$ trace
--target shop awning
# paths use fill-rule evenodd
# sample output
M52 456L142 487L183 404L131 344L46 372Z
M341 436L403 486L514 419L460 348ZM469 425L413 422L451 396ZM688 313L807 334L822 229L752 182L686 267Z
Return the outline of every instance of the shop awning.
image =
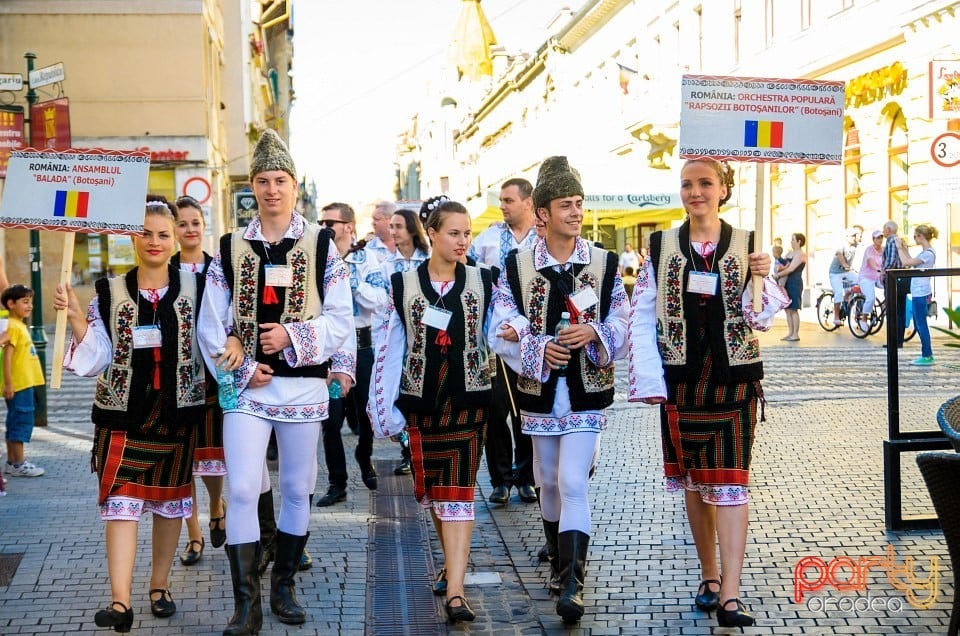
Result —
M678 193L624 193L622 194L586 194L584 204L585 210L584 229L588 234L595 225L614 225L617 230L639 224L662 224L682 219L685 213ZM493 223L502 220L502 214L499 208L499 191L487 191L486 207L473 206L471 210L473 221L473 230L474 236Z

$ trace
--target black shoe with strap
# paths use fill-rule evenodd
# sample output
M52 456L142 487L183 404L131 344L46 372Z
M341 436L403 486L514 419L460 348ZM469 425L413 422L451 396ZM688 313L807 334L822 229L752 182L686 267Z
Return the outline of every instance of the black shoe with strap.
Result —
M722 580L712 579L706 579L701 582L694 600L696 607L702 611L711 612L719 607L719 589L722 584ZM717 592L710 589L711 585L717 585Z
M723 627L739 627L742 633L744 627L754 625L755 621L754 617L746 611L746 608L739 598L725 600L717 610L717 616L718 626ZM731 604L734 604L734 609L727 609Z
M98 611L95 615L94 619L97 626L102 627L111 627L117 632L122 633L126 633L130 632L133 620L133 610L120 602L114 601L106 608Z
M445 609L450 622L456 622L461 621L470 622L474 621L476 615L464 597L460 595L455 595L447 600L445 604ZM459 605L452 605L453 602L459 600Z
M202 556L205 544L202 536L200 540L189 540L186 547L179 557L182 564L186 566L190 566L199 562Z
M225 501L221 499L221 505L222 515L218 517L211 517L209 521L209 526L211 543L214 548L218 548L224 545L227 537L225 519L226 505Z
M173 600L169 590L162 588L149 589L151 612L156 618L165 618L175 615L177 608ZM153 597L154 594L159 594L159 598L155 599Z

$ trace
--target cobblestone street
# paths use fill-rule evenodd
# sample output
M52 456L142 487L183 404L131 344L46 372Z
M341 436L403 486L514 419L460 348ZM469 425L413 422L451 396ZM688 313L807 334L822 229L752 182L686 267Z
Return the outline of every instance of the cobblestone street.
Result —
M825 334L814 324L803 322L800 343L782 343L782 323L762 337L766 370L767 421L760 425L754 452L750 533L743 582L744 600L758 620L752 634L852 634L945 633L953 591L949 558L940 531L885 531L882 441L887 437L885 352L880 339L854 340L847 331ZM587 611L578 629L565 630L546 591L547 567L535 560L542 533L536 505L521 503L515 493L507 506L487 505L489 485L484 465L478 474L478 512L467 592L479 619L471 625L446 626L439 601L431 614L404 614L389 633L554 634L704 634L728 632L691 603L700 578L680 499L663 491L658 410L624 402L622 373L619 393L603 438L600 462L591 486L594 525L585 592ZM93 381L66 376L63 390L49 392L49 427L37 429L26 455L48 471L39 479L8 479L8 496L0 500L0 556L23 555L9 586L0 587L0 631L4 634L96 633L92 615L109 600L103 545L103 528L94 505L95 479L89 472ZM288 629L267 613L262 634L364 634L373 591L367 566L375 497L362 485L352 463L348 502L313 511L309 544L315 566L299 577L298 596L309 612L306 625ZM180 610L170 619L153 619L147 599L150 521L140 528L141 547L134 584L135 633L157 634L219 634L233 610L226 555L208 545L201 562L190 569L175 561L170 588ZM910 557L916 572L909 591L895 588L882 567L871 569L861 592L842 592L830 586L807 590L802 603L794 603L794 566L803 557L886 557L889 545L901 567ZM903 430L933 430L937 406L957 391L956 373L943 362L956 361L934 340L937 366L920 369L907 365L920 346L912 341L901 353L901 416ZM932 507L911 455L903 456L904 514L931 514ZM374 457L383 469L400 460L395 445L378 440ZM430 548L424 550L429 572L440 559L439 547L430 528ZM201 487L198 508L205 534L208 521L206 495ZM326 477L321 451L317 493L326 491ZM381 483L405 479L381 469ZM348 458L357 438L345 431ZM809 567L806 578L814 584L818 572ZM851 573L841 568L837 577L845 581ZM427 579L407 585L430 585Z

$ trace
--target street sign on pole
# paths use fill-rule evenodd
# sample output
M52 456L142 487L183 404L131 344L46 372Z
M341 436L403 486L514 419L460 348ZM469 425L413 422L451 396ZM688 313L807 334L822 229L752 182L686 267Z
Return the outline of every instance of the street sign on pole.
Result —
M5 105L0 107L0 177L5 179L10 152L15 149L23 146L24 138L24 110L22 106Z
M21 74L17 73L0 73L0 91L20 91L23 87L23 78Z
M30 70L28 76L30 88L34 89L51 84L65 81L65 70L62 62L38 69Z

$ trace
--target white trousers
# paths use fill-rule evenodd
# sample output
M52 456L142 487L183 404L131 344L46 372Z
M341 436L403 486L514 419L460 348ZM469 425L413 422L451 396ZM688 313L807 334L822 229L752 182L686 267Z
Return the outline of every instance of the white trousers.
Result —
M536 481L540 488L541 515L546 521L559 521L559 532L577 530L591 535L591 516L588 492L589 474L599 447L600 435L595 431L578 431L560 435L546 436L532 435L533 451L533 468Z
M307 533L310 512L309 495L313 492L317 471L317 448L320 431L320 422L290 422L260 418L244 413L226 413L223 425L224 450L228 476L227 543L233 545L259 541L260 533L257 511L259 496L269 482L264 459L271 431L275 429L280 457L279 468L279 486L281 497L280 514L277 523L278 530L300 537Z

